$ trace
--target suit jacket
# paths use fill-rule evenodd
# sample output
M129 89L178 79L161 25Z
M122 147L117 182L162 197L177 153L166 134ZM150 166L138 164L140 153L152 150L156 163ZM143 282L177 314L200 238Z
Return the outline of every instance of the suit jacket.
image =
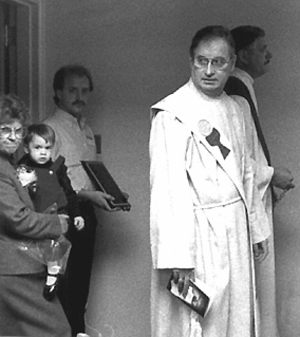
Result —
M29 256L29 254L22 248L22 243L31 242L42 239L54 239L59 237L62 233L60 222L57 215L43 214L34 212L32 202L27 191L18 180L16 171L7 158L0 155L0 248L0 275L28 274L37 273L43 271L44 267L42 263Z

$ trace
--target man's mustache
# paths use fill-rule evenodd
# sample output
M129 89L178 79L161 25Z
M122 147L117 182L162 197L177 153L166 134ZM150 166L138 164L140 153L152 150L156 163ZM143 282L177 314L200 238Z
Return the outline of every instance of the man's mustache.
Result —
M72 103L72 105L76 105L80 104L84 106L85 106L85 102L80 100L76 100L76 101Z

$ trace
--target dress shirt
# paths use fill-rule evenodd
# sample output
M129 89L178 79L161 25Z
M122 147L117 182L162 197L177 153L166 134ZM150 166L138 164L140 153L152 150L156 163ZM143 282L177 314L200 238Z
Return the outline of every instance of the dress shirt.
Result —
M53 161L61 154L66 160L65 164L68 168L67 172L72 184L73 189L77 192L83 189L88 190L95 190L81 163L82 160L96 160L96 147L93 133L90 127L85 123L85 119L83 117L78 124L77 119L70 114L56 107L54 113L43 121L46 124L50 126L54 129L56 137L55 145L53 151Z

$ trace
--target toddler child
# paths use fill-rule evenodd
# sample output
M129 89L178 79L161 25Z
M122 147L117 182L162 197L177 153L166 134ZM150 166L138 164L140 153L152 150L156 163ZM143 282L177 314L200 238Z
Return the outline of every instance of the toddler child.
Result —
M84 228L84 220L79 213L79 207L76 193L73 189L67 174L67 168L64 164L65 160L63 156L59 156L54 163L51 158L52 154L52 150L55 143L55 132L50 126L43 124L34 124L28 127L28 133L24 140L24 148L25 154L19 161L19 172L25 171L34 173L37 179L32 186L28 186L30 196L31 196L36 212L50 212L65 213L69 215L70 219L70 225L75 227L78 231ZM40 243L39 249L41 250L47 265L47 277L44 292L44 297L48 300L52 300L56 292L58 280L58 275L66 265L69 252L68 247L69 242L63 237L56 241L52 240L46 240Z

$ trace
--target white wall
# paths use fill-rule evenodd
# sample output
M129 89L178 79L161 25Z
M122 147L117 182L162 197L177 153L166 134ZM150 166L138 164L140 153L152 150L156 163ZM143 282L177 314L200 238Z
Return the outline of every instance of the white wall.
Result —
M226 0L78 0L46 0L45 4L46 18L45 25L47 106L52 103L52 79L55 71L62 65L72 62L81 62L92 70L96 89L91 98L89 118L95 133L101 133L103 146L102 157L120 186L130 194L132 209L129 213L119 212L110 214L99 212L100 224L94 263L93 279L87 317L90 325L103 333L104 337L111 336L109 326L115 330L114 337L150 337L150 321L149 282L151 265L148 228L149 224L148 140L149 128L149 106L185 82L189 78L188 51L191 38L197 29L209 24L224 24L231 28L240 24L254 24L265 28L273 56L271 72L256 82L262 121L275 165L287 165L293 170L298 184L300 154L296 147L300 142L298 127L300 120L298 115L300 78L299 56L299 26L300 4L299 0ZM298 270L300 231L297 220L300 216L298 204L300 190L296 189L287 195L276 209L276 227L277 273L281 337L295 337L299 335L300 323L297 314L300 309L300 274ZM91 337L98 336L90 330Z

